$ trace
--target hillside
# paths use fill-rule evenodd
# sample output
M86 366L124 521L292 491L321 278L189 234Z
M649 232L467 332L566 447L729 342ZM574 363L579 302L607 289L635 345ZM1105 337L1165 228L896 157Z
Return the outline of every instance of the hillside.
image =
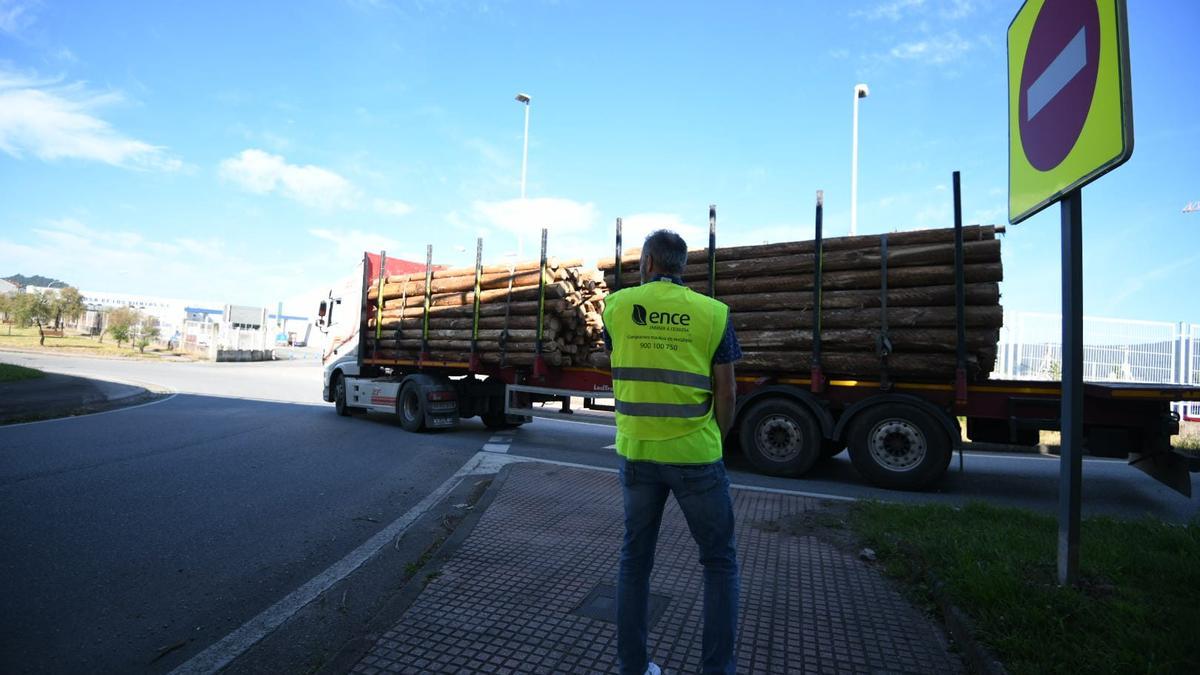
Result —
M60 287L70 285L59 280L38 275L27 276L20 274L15 274L4 278L4 279L22 287L30 285L41 287L49 287L53 285Z

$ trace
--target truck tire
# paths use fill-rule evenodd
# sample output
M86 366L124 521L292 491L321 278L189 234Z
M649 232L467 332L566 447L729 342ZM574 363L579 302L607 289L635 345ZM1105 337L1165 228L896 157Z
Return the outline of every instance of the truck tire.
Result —
M781 398L767 398L754 402L744 413L739 424L738 436L744 454L758 471L771 475L795 477L805 474L820 457L822 436L817 422L808 410L796 402Z
M518 416L506 415L502 410L498 412L492 412L486 413L480 416L486 428L493 430L505 430L519 428L525 421L524 417Z
M854 421L849 438L850 457L855 467L862 476L879 487L898 490L922 490L938 480L945 471L952 453L952 445L944 430L931 415L914 406L898 403L888 403L869 408L861 413Z
M347 405L346 398L346 388L344 376L339 372L334 375L333 394L335 409L338 415L343 416L350 416L350 409Z
M396 412L402 427L408 432L419 432L424 428L426 415L425 402L420 385L415 382L410 381L402 387L396 403L397 408Z
M505 384L504 380L495 376L489 376L485 381L486 385L497 388L500 393L489 397L488 404L489 411L480 415L480 419L488 429L497 430L515 429L526 423L530 419L523 416L505 414Z

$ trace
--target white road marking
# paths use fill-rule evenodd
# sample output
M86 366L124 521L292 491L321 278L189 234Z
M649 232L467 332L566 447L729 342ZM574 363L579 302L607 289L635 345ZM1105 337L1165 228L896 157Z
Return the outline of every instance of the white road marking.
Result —
M614 450L617 448L616 443L609 445L603 447L602 449L609 450L609 449Z
M249 649L338 582L347 577L399 536L469 476L496 473L507 461L494 455L476 452L458 471L406 513L388 525L345 557L240 627L172 671L172 675L188 673L213 673L220 670Z
M507 453L510 446L506 443L485 443L482 447L482 451L496 453Z
M1031 120L1080 72L1087 66L1086 27L1081 27L1079 31L1028 88L1026 101L1027 105L1026 120Z
M499 434L492 436L489 440L489 442L496 443L507 443L511 442L512 438L512 434Z

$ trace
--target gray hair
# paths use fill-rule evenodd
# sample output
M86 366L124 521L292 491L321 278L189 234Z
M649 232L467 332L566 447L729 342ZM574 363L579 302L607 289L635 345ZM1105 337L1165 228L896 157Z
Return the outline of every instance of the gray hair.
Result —
M648 235L643 244L643 256L652 259L657 270L662 273L672 275L682 275L687 262L687 244L681 236L671 230L661 229L655 231Z

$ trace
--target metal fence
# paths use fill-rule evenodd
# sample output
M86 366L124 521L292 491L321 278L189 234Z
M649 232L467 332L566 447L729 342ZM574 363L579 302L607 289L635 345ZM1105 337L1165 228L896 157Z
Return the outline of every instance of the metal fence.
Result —
M1111 319L1084 316L1084 381L1100 382L1162 383L1200 385L1200 324ZM1061 376L1061 316L1057 314L1022 312L1006 312L998 349L997 365L993 377L1001 379L1058 380ZM1200 403L1175 405L1182 416L1200 420Z

